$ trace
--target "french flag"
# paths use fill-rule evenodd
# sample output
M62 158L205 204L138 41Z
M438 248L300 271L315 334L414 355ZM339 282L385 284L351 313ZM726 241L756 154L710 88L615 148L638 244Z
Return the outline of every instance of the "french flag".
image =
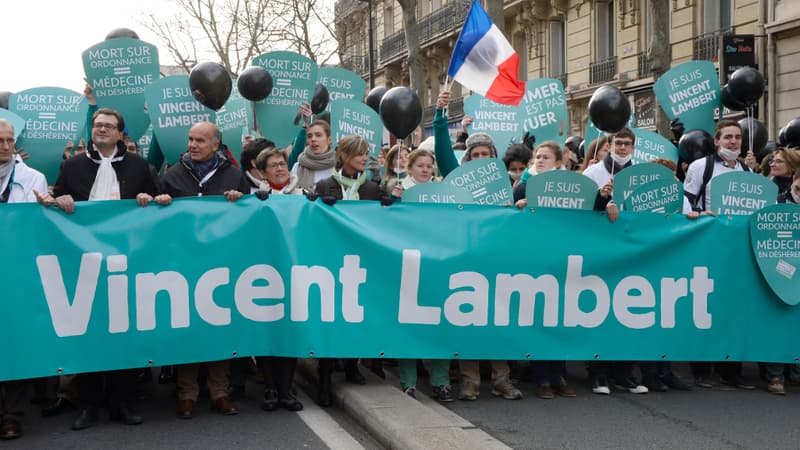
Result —
M525 82L518 80L517 75L519 64L519 57L500 31L493 23L478 1L474 0L453 51L447 75L465 87L497 103L517 106L525 94Z

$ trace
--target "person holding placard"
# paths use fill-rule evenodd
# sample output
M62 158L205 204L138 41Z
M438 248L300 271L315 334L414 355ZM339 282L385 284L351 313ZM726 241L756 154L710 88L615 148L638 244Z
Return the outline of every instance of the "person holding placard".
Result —
M600 162L589 167L583 171L583 175L587 176L597 183L599 190L596 199L594 209L599 211L607 210L609 214L609 219L616 220L612 215L616 214L617 209L612 201L613 185L613 181L614 175L632 165L631 159L633 154L636 140L634 133L628 128L625 128L610 136L611 144L611 150ZM606 206L611 205L609 210Z
M13 203L36 202L36 191L46 192L47 184L45 177L42 173L27 166L15 152L15 136L13 124L4 119L0 119L0 203ZM15 439L21 437L23 433L21 422L22 405L31 380L15 380L0 383L0 439L5 440Z
M89 142L85 154L68 159L64 161L53 189L53 194L37 192L37 200L45 206L55 205L69 215L77 208L75 202L100 200L135 199L140 206L146 206L159 191L146 161L136 154L128 152L123 140L124 120L119 112L106 108L99 108L92 116L90 123L92 138ZM129 425L142 424L142 418L132 412L129 406L134 387L136 370L118 370L105 372L86 373L78 375L77 380L80 408L79 414L72 425L72 430L80 430L93 426L98 419L98 410L104 402L105 394L103 388L105 380L111 419Z
M558 169L562 166L563 152L555 141L547 141L537 146L533 157L534 163L526 172L522 174L520 182L514 188L513 193L515 205L520 209L526 208L528 203L526 197L527 181L530 176L549 171Z
M341 138L336 146L336 157L333 175L318 182L315 187L316 193L325 203L332 204L339 200L379 200L382 195L379 185L368 177L367 165L369 150L369 144L362 136L351 135ZM335 359L319 359L319 379L317 403L321 406L328 406L332 405L331 379L335 363ZM366 379L359 371L357 358L345 359L345 374L347 381L356 384L366 384Z
M450 138L445 110L451 99L451 93L445 90L439 93L433 124L435 143L435 156L440 176L445 177L452 171L460 165L455 156ZM497 154L493 139L487 133L475 133L466 139L466 152L464 156L464 162L482 158L496 158Z
M200 122L189 128L188 149L181 158L180 162L170 167L163 178L164 193L154 198L160 204L169 204L172 198L211 195L224 195L228 201L234 202L250 190L246 178L224 155L221 145L222 134L218 127L210 122ZM213 409L224 415L234 415L240 411L231 401L228 395L229 379L229 360L206 362L208 390ZM177 365L177 384L178 406L176 412L177 418L188 419L193 417L196 402L199 394L198 375L201 363Z

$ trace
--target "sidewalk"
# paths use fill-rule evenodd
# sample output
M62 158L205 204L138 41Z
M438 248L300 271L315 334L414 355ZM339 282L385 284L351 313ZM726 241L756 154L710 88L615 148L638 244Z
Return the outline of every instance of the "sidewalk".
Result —
M334 402L352 417L378 441L388 449L474 449L478 450L505 449L509 447L435 401L420 393L417 400L411 398L400 391L397 377L387 371L387 380L382 380L370 371L360 368L368 383L362 387L344 382L342 373L335 373L333 379ZM311 397L315 398L317 381L316 360L298 360L299 381Z

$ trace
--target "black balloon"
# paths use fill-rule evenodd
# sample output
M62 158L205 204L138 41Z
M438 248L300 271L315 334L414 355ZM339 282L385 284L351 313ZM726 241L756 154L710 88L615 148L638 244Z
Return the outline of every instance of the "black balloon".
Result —
M273 81L270 73L262 67L258 66L253 66L243 71L239 76L237 83L238 90L241 96L250 101L259 101L268 97L271 93L273 85Z
M730 94L737 100L746 106L750 106L756 102L763 94L765 85L764 79L761 73L753 67L742 67L734 72L729 78L727 86Z
M752 150L755 155L760 153L763 149L767 142L767 131L764 125L754 118L745 118L738 121L742 129L742 135L741 156L745 156L747 152L751 149L749 145L750 141L750 133L753 137L753 146Z
M623 129L627 124L631 113L630 104L627 98L618 88L610 86L602 86L593 93L588 105L589 115L593 123L599 130L611 133L615 133Z
M583 156L581 150L580 145L582 141L582 138L578 136L568 136L564 142L564 146L570 149L580 160Z
M379 112L380 103L387 90L386 86L379 86L372 89L367 95L365 99L365 103L373 109L374 111Z
M786 128L785 126L779 130L778 136L778 140L777 142L779 146L785 147L787 143L785 134L786 132Z
M325 110L329 102L329 93L326 87L320 83L317 83L314 92L310 106L313 114L318 114Z
M137 33L131 29L125 28L118 28L109 32L104 40L108 40L118 38L125 38L140 39Z
M9 107L9 102L10 96L14 94L13 93L8 91L0 91L0 108L4 109L8 109Z
M216 111L222 107L229 97L232 90L232 82L229 74L225 67L218 63L212 62L203 62L193 68L189 76L189 83L193 96L202 104Z
M694 129L684 133L678 143L678 147L680 158L683 161L690 163L695 160L714 153L715 151L714 139L709 133L701 129Z
M379 113L385 127L393 134L400 139L404 139L413 132L420 123L422 118L422 106L419 98L415 92L407 87L394 87L386 92L379 104Z
M800 147L800 117L793 119L784 127L784 136L785 146L788 147L795 148Z
M723 105L727 108L732 111L742 111L746 109L747 105L740 101L731 94L727 84L721 88L721 101Z

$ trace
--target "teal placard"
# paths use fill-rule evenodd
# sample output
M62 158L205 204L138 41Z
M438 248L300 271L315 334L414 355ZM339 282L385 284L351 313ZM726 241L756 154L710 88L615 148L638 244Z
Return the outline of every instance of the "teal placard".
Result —
M17 140L16 147L25 149L31 155L25 162L30 166L42 172L51 183L57 179L66 143L70 141L77 143L84 130L88 104L83 95L68 89L52 87L39 87L12 94L9 101L9 110L22 118L25 122L25 129Z
M255 103L255 113L259 129L262 135L276 143L277 147L284 147L290 144L297 134L300 126L293 123L300 105L311 101L318 76L318 68L316 63L307 57L293 52L283 51L264 53L253 59L252 65L264 67L271 75L273 82L273 86L270 96Z
M763 176L750 172L737 171L735 172L728 172L715 177L710 182L710 203L711 211L719 215L749 215L767 206L777 203L778 188L775 183Z
M330 110L333 102L340 100L349 100L362 101L366 93L366 82L357 74L349 70L337 67L321 67L319 70L319 82L328 89L329 97L328 111Z
M152 139L153 135L153 129L152 124L150 124L143 135L142 135L137 142L140 151L143 158L147 159L151 146Z
M706 131L713 136L715 125L714 117L717 116L720 105L720 91L719 78L714 63L709 61L689 61L673 68L666 72L655 82L653 90L662 109L670 120L679 117L683 123L686 130L701 129Z
M415 185L403 192L402 201L412 203L428 203L451 204L469 204L474 203L472 196L469 192L462 188L456 187L448 183L440 182L429 182Z
M653 181L662 179L671 180L675 180L675 174L669 169L663 165L652 163L634 164L614 176L614 181L613 198L619 203L624 204L624 202L633 191L646 184Z
M507 171L502 160L494 158L484 158L466 162L448 174L444 181L456 187L466 189L472 196L474 203L485 205L510 205L513 201L512 191Z
M93 92L98 107L115 109L122 114L129 134L134 141L140 138L145 132L151 120L145 109L145 91L148 86L159 79L160 69L158 50L156 46L137 39L120 38L103 41L89 48L82 53L84 72Z
M0 380L227 359L234 355L272 355L319 358L332 357L526 360L526 354L543 360L736 361L793 362L798 355L796 340L800 311L779 300L763 279L751 250L749 217L703 217L692 221L683 216L621 212L615 224L598 212L545 208L524 214L515 208L399 203L384 208L376 201L337 202L333 207L298 196L271 196L266 202L249 195L234 203L214 196L176 200L168 207L140 207L132 200L77 203L74 215L35 204L4 204L0 234L15 237L2 242L0 265L0 283L3 287L0 339L6 342ZM267 239L243 239L255 230L270 230Z
M558 208L592 210L597 192L597 185L593 180L579 173L569 171L553 170L527 178L526 197L529 208Z
M560 80L549 78L534 79L526 82L526 91L522 101L519 106L522 116L523 130L531 132L536 138L537 144L549 140L554 141L562 145L569 133L568 113L563 85Z
M155 136L166 160L170 164L176 163L183 152L187 150L188 134L189 130L194 124L205 121L215 123L217 113L198 102L191 94L188 75L175 75L157 80L146 89L145 96Z
M682 213L683 209L683 191L682 184L676 180L672 179L660 179L645 184L635 189L624 201L624 210L634 212L648 212L670 214L675 214Z
M0 119L6 120L13 126L14 130L15 139L19 139L19 137L25 128L25 120L18 115L12 112L5 109L0 108Z
M800 274L796 273L797 269L800 264L800 207L795 204L778 204L769 206L758 211L750 217L750 236L753 254L762 275L773 292L785 303L793 306L800 303Z
M661 158L671 160L677 164L678 160L678 151L676 146L670 141L664 137L654 132L645 129L637 128L632 128L636 139L632 160L634 164L649 162L657 158Z
M368 106L362 102L354 100L338 100L331 103L331 129L334 143L338 142L342 137L349 135L357 135L362 137L369 142L371 156L372 155L377 158L381 146L383 126L380 116Z
M500 158L502 158L509 145L521 142L524 132L522 126L523 115L521 108L511 105L504 105L496 103L478 94L472 94L464 100L464 113L473 117L473 121L468 130L470 134L481 132L489 134L492 138Z
M242 150L243 130L251 130L253 122L253 116L251 103L245 99L239 94L236 82L234 80L231 94L225 104L216 113L216 122L223 134L223 143L228 146L232 153L238 159Z

